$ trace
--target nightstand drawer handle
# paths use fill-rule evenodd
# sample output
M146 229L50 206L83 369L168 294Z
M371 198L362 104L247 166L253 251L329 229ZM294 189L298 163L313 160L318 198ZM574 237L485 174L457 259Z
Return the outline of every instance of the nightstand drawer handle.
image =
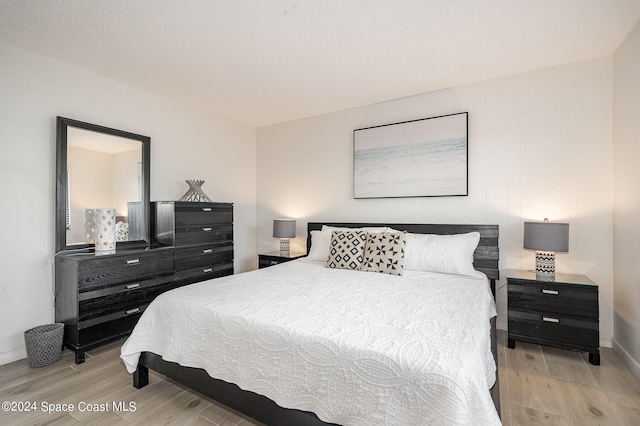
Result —
M140 263L140 260L138 259L133 259L129 260L126 260L126 264L129 265L135 265Z
M205 268L207 269L203 269L203 273L210 273L214 270L211 268Z
M134 314L140 312L140 308L136 308L128 310L125 311L125 315L129 315Z
M211 249L203 249L202 252L202 254L210 254L214 251Z
M126 285L126 289L129 290L141 287L139 283L135 283L133 284Z
M278 261L272 261L274 260L270 261L270 265L277 265L278 263Z
M543 289L542 292L544 294L554 295L558 295L560 293L556 290L551 290Z
M204 232L208 232L212 231L212 228L210 227L206 227L202 228L203 233Z
M559 323L560 321L560 320L556 318L546 317L542 317L543 321L548 322L555 323Z
M210 212L213 210L209 207L203 207L202 210L204 212Z

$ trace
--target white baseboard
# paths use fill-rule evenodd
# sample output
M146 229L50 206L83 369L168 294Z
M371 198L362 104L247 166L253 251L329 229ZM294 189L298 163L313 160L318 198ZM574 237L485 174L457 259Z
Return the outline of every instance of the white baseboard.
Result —
M24 347L11 351L0 353L0 366L3 365L8 364L12 362L27 358L26 349L27 348Z
M612 342L612 347L614 351L632 371L640 379L640 363L632 357L618 341L614 338Z

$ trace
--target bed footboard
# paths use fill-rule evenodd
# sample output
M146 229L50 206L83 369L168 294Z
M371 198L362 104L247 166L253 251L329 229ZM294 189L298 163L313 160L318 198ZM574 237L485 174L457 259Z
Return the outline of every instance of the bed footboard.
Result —
M321 421L315 414L310 412L283 408L267 397L241 389L237 385L209 377L205 370L181 366L176 363L165 361L158 355L148 352L143 352L140 357L138 367L133 377L134 387L141 388L148 384L149 377L148 372L149 368L215 400L252 418L268 425L326 426L338 426L333 424Z

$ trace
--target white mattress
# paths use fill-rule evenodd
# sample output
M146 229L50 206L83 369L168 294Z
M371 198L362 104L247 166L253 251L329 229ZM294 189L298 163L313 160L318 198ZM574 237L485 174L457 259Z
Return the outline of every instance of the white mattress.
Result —
M180 365L205 369L212 377L237 384L241 388L266 396L283 407L312 411L323 421L347 425L501 424L488 391L495 382L496 367L490 349L490 319L496 312L487 281L447 275L406 271L403 277L368 272L328 269L321 264L298 260L255 271L194 284L164 293L148 307L122 349L121 356L129 372L135 372L141 351L150 351Z

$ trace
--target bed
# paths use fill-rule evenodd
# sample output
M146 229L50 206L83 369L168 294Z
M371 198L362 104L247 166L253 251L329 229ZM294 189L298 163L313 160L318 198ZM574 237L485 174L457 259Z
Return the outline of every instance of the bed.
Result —
M384 424L393 425L432 424L499 424L499 385L497 379L495 325L495 282L498 278L498 227L494 225L456 225L325 223L308 223L308 257L260 270L191 285L160 295L147 309L122 349L122 358L137 388L147 385L149 368L269 425ZM406 257L403 276L349 270L343 267L328 268L318 247L336 243L336 236L362 234L348 231L353 228L370 230L363 239L404 230L407 247L417 248L425 238L432 238L425 247L432 251L434 241L446 241L444 253L451 247L469 246L469 236L478 234L473 250L471 271L449 273L446 257L427 269L446 268L435 272L414 267L426 253ZM451 236L433 241L433 235Z

